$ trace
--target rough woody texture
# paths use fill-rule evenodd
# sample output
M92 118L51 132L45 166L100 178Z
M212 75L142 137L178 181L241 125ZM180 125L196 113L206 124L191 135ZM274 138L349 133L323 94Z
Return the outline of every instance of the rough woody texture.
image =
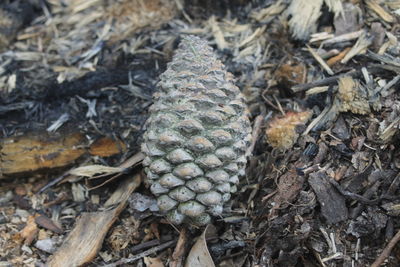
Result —
M201 225L207 224L213 216L221 216L223 212L223 206L237 190L236 186L239 181L239 176L244 175L246 162L245 152L249 144L251 128L246 105L242 94L234 84L232 74L226 71L223 64L217 59L212 50L205 41L193 36L186 36L182 41L167 69L161 76L158 92L154 94L154 103L150 110L150 116L148 121L142 149L146 156L143 162L152 193L157 196L159 209L165 213L170 221L177 224L185 222Z
M20 30L23 25L29 23L33 18L33 8L29 1L14 1L10 4L6 4L7 1L0 1L0 52L6 49L12 40L16 37L18 30Z

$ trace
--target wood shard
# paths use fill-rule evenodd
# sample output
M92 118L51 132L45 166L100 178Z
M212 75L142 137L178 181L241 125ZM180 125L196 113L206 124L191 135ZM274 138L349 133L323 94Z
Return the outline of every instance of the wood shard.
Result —
M120 213L124 208L130 195L141 183L140 175L136 175L135 177L125 180L113 194L104 205L106 209L103 211L83 213L79 219L78 219L74 228L69 234L60 248L56 251L54 255L50 257L47 263L48 267L81 266L88 263L96 256L102 245L104 239L109 229L118 217ZM114 205L118 205L114 208L109 208Z
M97 140L91 145L89 149L89 153L94 156L107 157L124 152L127 148L125 144L119 140L114 140L108 137L104 137Z
M27 172L35 171L48 168L64 167L72 163L85 153L84 142L84 136L78 133L74 133L63 137L53 138L48 135L38 136L29 135L29 136L7 138L0 140L0 179L4 176Z
M322 0L293 0L290 5L288 9L289 14L293 17L289 21L289 26L291 30L293 36L297 39L304 40L309 38L310 34L315 32L317 28L318 23L317 22L321 14L321 9L323 2Z
M334 75L334 73L333 71L327 64L314 50L314 49L307 45L306 45L308 50L311 54L317 61L326 72L330 75Z
M125 152L127 147L121 140L114 140L108 137L104 137L97 140L87 149L86 141L83 134L78 133L66 134L62 136L53 137L47 133L41 136L37 135L28 134L21 137L11 137L0 140L0 178L10 176L47 169L62 167L68 166L81 157L89 152L93 156L108 157Z
M359 38L355 44L345 56L341 61L342 64L345 64L351 59L355 56L359 54L364 53L368 47L372 44L372 41L373 37L369 36L368 36L365 32L359 36Z
M366 0L365 2L368 8L374 12L382 19L386 22L391 23L395 22L395 18L383 8L374 0Z

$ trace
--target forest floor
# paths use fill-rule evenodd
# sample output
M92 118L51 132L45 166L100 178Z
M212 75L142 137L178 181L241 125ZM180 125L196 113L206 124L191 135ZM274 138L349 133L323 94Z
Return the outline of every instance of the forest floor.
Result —
M400 116L400 51L400 0L264 0L119 0L115 1L101 0L7 0L0 2L0 266L185 266L338 266L400 266L400 144L399 140ZM206 229L188 225L174 226L158 213L155 200L143 181L140 147L145 123L160 74L164 71L183 35L196 35L208 41L218 57L235 77L237 85L246 97L251 116L253 138L245 177L241 179L238 192L232 198L230 216L215 219Z

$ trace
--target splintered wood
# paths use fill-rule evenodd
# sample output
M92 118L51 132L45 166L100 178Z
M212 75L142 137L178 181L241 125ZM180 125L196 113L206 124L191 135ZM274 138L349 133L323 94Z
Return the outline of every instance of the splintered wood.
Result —
M289 25L292 31L292 34L295 38L303 40L308 38L310 34L316 30L317 26L317 21L321 14L321 8L324 0L308 0L304 1L300 0L294 0L289 7L289 14L293 15L289 21Z
M0 179L6 177L40 170L64 167L73 163L84 155L89 155L107 157L120 153L126 150L126 145L119 140L114 140L108 137L100 138L88 147L84 134L76 133L69 134L65 133L52 136L47 134L40 135L29 134L19 137L13 137L0 139Z
M51 257L47 263L49 267L54 267L81 266L90 262L97 254L101 247L106 234L119 215L126 205L128 199L131 194L141 183L140 175L136 175L132 178L129 178L124 181L107 201L104 205L104 209L103 211L83 213L78 219L74 228L68 235L62 245Z
M0 151L1 155L0 160L0 178L5 175L10 175L19 173L35 171L40 169L62 167L72 163L85 153L84 142L84 136L78 133L55 139L51 139L50 137L36 136L25 136L21 138L16 137L0 140Z

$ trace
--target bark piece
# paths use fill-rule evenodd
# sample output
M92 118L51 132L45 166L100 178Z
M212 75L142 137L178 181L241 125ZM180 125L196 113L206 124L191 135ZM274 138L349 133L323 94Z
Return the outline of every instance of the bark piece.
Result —
M0 179L12 176L16 176L22 173L34 172L42 170L68 166L83 156L89 154L94 156L109 157L126 151L126 146L122 141L108 137L103 137L97 140L87 148L87 142L83 134L76 132L71 133L65 133L49 134L45 133L37 134L28 133L22 136L0 139Z
M323 215L329 224L334 224L347 219L348 217L348 209L347 209L344 197L338 193L336 189L330 184L328 180L329 178L325 174L320 172L310 174L308 181L316 195L321 208L322 215Z
M107 137L102 137L94 142L90 147L89 152L92 155L103 157L107 157L124 152L125 152L127 148L125 144L119 140L115 140L111 138Z
M85 141L83 135L79 133L72 133L57 138L47 135L26 135L22 137L13 137L0 140L0 179L4 176L14 175L19 173L30 172L42 169L51 168L62 167L72 163L85 153L85 149L82 147Z

